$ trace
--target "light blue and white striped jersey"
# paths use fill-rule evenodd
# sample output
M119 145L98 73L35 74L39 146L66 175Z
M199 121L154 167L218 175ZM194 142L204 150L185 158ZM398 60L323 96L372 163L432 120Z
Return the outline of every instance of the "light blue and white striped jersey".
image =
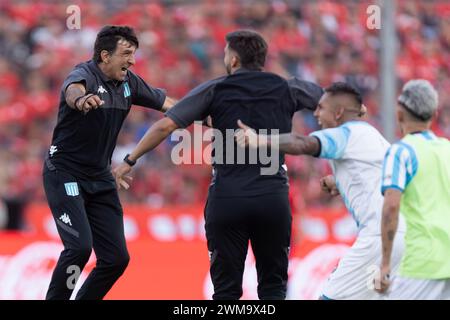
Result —
M381 191L383 195L387 188L394 188L403 192L406 187L415 175L416 175L418 167L418 161L414 147L413 147L402 139L391 146L386 154L384 163L382 185ZM432 131L422 131L415 134L425 140L436 140L437 138Z
M333 171L337 186L347 208L352 215L357 225L360 235L380 235L381 216L384 197L380 193L382 174L382 169L384 157L390 145L378 131L368 123L363 121L349 121L339 127L321 130L311 133L311 135L317 137L321 143L321 149L320 158L329 159ZM400 230L404 229L404 221L398 225Z

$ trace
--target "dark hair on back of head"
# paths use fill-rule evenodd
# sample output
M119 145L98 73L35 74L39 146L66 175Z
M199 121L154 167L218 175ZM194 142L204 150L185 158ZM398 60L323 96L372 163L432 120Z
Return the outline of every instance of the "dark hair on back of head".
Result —
M359 90L353 86L347 83L343 82L336 82L331 85L325 89L325 92L332 95L345 94L347 94L353 96L356 102L360 105L364 104L363 103L361 94Z
M97 63L102 62L101 53L104 50L108 51L111 54L113 54L117 47L117 42L122 39L127 41L133 45L137 48L139 47L139 42L133 28L126 26L112 26L108 25L108 26L103 27L97 35L94 47L94 51L93 60Z
M248 30L239 30L237 31L231 32L226 35L226 40L228 44L229 48L233 50L239 55L241 66L248 69L253 70L260 70L264 68L268 47L266 42L262 36L256 32Z

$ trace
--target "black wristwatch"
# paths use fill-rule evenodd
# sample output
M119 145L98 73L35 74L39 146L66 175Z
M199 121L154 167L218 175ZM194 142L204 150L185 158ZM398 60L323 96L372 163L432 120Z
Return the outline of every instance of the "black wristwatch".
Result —
M134 166L136 163L136 161L133 161L129 159L130 154L127 154L123 160L126 163L130 166Z

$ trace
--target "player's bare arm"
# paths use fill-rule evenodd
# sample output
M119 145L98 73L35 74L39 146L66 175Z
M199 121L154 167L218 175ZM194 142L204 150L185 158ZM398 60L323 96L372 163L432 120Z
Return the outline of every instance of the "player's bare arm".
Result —
M382 258L380 274L380 285L374 289L381 293L385 292L389 287L390 283L389 278L391 259L393 244L398 225L400 204L402 193L396 189L390 188L385 191L383 208L382 213L381 235L382 237Z
M67 88L65 92L66 101L69 106L70 107L86 113L92 109L96 109L104 103L97 95L91 94L86 94L85 86L81 83L71 83Z
M314 137L300 135L295 133L291 133L287 134L283 134L278 137L273 137L269 136L269 145L274 141L275 143L278 139L279 149L280 151L288 154L297 155L305 154L306 155L317 155L320 150L320 145L318 139Z
M309 155L317 155L320 150L320 144L317 138L313 137L305 136L294 133L283 134L279 135L265 135L257 134L254 130L243 123L242 121L238 120L238 126L243 130L239 130L236 135L236 142L242 147L248 146L251 148L255 148L275 145L281 152L294 155L298 155L302 154Z
M180 127L176 124L173 120L168 117L164 117L152 125L131 153L129 154L128 159L131 163L135 163L141 156L148 152L152 150L157 146L176 129ZM129 188L130 177L126 176L131 170L131 166L127 163L124 162L113 170L112 172L115 178L118 189L122 188L127 189Z

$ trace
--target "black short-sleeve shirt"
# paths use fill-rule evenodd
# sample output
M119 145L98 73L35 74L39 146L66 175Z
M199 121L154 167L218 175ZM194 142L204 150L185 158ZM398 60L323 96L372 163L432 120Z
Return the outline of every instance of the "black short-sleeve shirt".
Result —
M280 133L287 133L291 132L293 114L297 111L304 109L315 110L319 100L323 93L322 88L313 83L294 78L287 80L275 74L259 71L253 71L241 68L231 75L218 78L204 83L195 88L166 113L179 127L186 127L195 121L200 121L209 115L211 115L213 127L221 131L222 136L226 137L226 129L238 129L237 120L240 119L254 129L278 129ZM214 163L214 175L210 191L211 195L223 197L249 196L288 191L288 182L284 162L284 155L280 154L279 162L280 166L277 175L261 175L262 164L238 164ZM222 162L226 162L226 143L224 138Z
M87 178L110 176L110 167L111 157L116 144L117 137L121 127L132 105L137 105L158 110L162 108L166 96L163 90L149 86L137 75L129 70L124 81L109 80L93 60L77 65L65 80L61 90L57 123L53 133L52 143L47 158L47 165L71 172L75 176ZM68 86L73 83L84 83L87 93L97 94L105 103L97 109L90 111L86 114L68 106L65 99L65 92Z

